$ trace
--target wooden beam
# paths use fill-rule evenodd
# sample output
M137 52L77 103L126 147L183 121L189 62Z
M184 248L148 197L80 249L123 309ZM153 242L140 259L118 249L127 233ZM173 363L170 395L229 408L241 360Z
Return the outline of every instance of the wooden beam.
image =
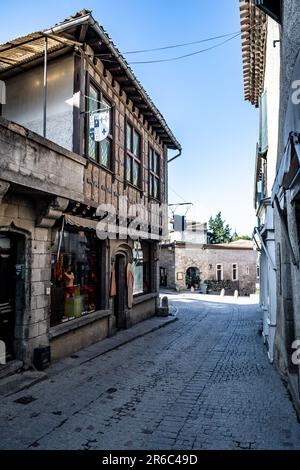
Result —
M79 42L84 42L86 37L86 35L89 25L90 24L86 23L82 25L81 28L79 36Z

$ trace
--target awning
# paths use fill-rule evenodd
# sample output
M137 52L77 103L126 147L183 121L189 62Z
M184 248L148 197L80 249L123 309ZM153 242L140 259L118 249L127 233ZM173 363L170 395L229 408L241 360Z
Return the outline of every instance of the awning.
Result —
M296 60L290 88L290 93L285 120L284 133L284 141L286 144L283 156L281 160L273 188L271 199L273 203L281 188L293 190L294 199L297 195L293 188L295 189L295 185L299 185L297 173L299 173L300 165L300 92L299 88L300 72L300 50ZM293 176L293 178L289 177L287 176Z
M23 37L18 38L6 43L7 44L0 45L0 72L1 78L6 74L12 70L15 71L19 69L20 71L29 63L43 57L45 46L45 39L46 35L42 32L36 32ZM71 46L71 41L69 41L54 35L48 36L48 54Z
M83 229L90 229L95 231L97 226L98 221L80 217L66 214L64 216L65 220L65 224L71 226Z

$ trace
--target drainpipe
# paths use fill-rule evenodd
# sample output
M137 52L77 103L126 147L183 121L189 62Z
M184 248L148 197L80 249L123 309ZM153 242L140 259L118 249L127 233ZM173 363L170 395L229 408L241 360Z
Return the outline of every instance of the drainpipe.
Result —
M271 267L275 272L277 269L274 264L271 256L268 250L260 233L258 228L256 226L255 228L255 232L258 236L269 261Z
M44 89L44 93L43 112L43 137L46 138L46 130L47 110L47 70L48 50L48 39L46 35L45 37L44 56L44 84L43 82Z
M172 158L168 160L168 164L169 163L180 157L182 153L182 149L180 149L178 154L173 157Z

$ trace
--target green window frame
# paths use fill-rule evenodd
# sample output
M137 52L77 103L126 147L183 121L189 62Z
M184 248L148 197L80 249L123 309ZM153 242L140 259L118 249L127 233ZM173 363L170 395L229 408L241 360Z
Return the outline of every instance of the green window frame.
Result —
M89 80L88 88L87 107L88 105L87 122L87 150L86 152L88 157L108 170L113 171L114 161L113 162L114 154L113 117L113 109L112 104L103 94L98 86L93 82ZM110 108L110 128L108 136L102 142L95 142L91 137L89 131L89 123L90 113L100 108L100 102L102 102Z
M131 123L127 121L126 124L126 181L138 188L141 188L141 173L142 163L141 159L142 149L142 140L141 135L134 127Z
M161 183L160 176L161 172L160 170L161 158L160 154L156 152L153 148L154 147L149 146L149 195L154 198L158 200L160 200L160 189Z

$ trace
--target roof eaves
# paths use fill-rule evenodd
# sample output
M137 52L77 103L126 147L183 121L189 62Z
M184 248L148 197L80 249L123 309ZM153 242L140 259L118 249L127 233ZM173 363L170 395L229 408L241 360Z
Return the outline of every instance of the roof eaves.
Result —
M168 147L181 150L182 148L167 124L165 119L155 105L133 72L126 60L113 42L109 35L99 23L90 14L90 23L100 37L101 41L106 45L112 54L119 63L142 97L147 103L157 118L160 123L162 127L166 132L172 142L173 146Z

